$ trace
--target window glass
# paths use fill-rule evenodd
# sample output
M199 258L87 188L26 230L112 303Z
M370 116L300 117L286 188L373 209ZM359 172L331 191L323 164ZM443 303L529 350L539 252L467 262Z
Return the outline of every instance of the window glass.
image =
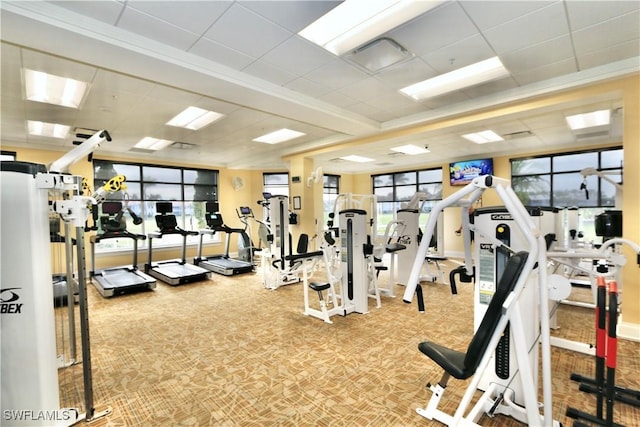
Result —
M215 185L217 182L217 172L208 170L184 170L184 184L194 184Z
M598 152L588 152L586 153L581 153L564 155L552 156L553 172L575 171L589 167L598 168Z
M288 186L288 173L270 173L263 175L264 183L265 186L279 185L281 186L285 185Z
M548 173L551 171L550 166L551 165L550 158L546 157L546 158L517 159L512 160L511 165L512 172L512 176L528 175Z
M442 182L442 169L433 169L431 170L424 170L418 172L418 181L421 183L428 183L435 182L433 183Z
M374 187L378 187L387 186L393 185L393 176L391 175L376 175L378 176L374 176L374 184L373 182Z
M174 168L155 167L149 166L143 166L143 180L149 182L158 182L173 183L177 183L181 182L181 170Z
M394 197L393 191L393 187L379 187L374 189L374 194L377 198L378 203L383 202L389 201L393 201Z
M513 177L511 181L512 188L524 205L529 206L552 206L551 201L551 188L550 175L539 175L537 176L533 176Z
M144 184L144 200L167 201L182 200L182 186L177 184Z
M404 172L402 173L398 173L394 174L394 185L415 184L416 182L417 176L416 172Z
M587 200L584 191L579 191L583 180L581 173L564 173L554 175L553 184L553 205L566 207L573 206L579 206L583 207L590 206L595 206L598 204L597 195L597 191L593 192Z
M396 186L396 201L408 201L414 196L416 192L416 188L414 184L410 186Z
M623 166L623 149L618 149L616 150L609 150L601 152L601 163L600 167L603 169L614 168L619 168Z
M442 200L442 183L438 184L421 184L418 190L426 195L428 200Z

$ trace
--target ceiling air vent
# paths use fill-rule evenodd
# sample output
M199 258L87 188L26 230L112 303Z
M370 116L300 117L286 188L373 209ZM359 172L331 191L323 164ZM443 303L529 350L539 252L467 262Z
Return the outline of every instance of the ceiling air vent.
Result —
M177 141L175 142L169 146L170 148L186 150L193 149L197 145L192 143L180 142Z
M501 136L506 140L510 140L524 138L533 136L532 132L528 130L523 130L525 131L518 131L505 134Z
M379 163L376 163L376 166L393 166L394 164L390 162L383 162Z
M395 40L385 37L370 42L354 50L345 56L346 59L372 75L391 66L413 59L414 55L395 41Z
M576 140L581 140L595 138L604 138L609 136L609 132L610 131L607 130L603 131L598 131L587 133L579 133L574 136L576 136Z
M389 153L388 156L393 157L397 157L404 156L407 154L400 152L391 152L393 153Z
M347 161L341 158L334 158L329 160L332 162L337 163L341 163Z

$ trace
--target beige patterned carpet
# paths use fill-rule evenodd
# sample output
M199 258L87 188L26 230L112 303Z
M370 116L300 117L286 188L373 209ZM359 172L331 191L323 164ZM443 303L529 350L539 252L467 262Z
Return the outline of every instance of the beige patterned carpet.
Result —
M426 405L431 394L424 385L439 380L442 371L416 348L425 338L464 351L473 333L472 285L458 284L459 295L452 296L447 285L424 282L426 313L419 314L416 305L402 303L403 288L396 285L396 298L383 297L381 309L370 303L370 313L333 317L334 325L303 315L303 285L287 285L272 292L263 288L259 273L231 277L213 275L209 281L173 287L158 282L157 290L105 299L89 284L91 339L95 407L99 410L111 406L111 415L93 422L93 426L417 426L440 425L416 415L415 408ZM578 384L568 379L571 372L593 377L594 358L574 352L552 348L554 418L566 425L573 425L564 412L569 405L594 414L595 396L578 391ZM562 305L559 309L559 329L554 335L593 343L593 310ZM640 343L619 341L617 384L640 390ZM82 406L80 365L60 370L63 406ZM640 409L618 402L615 407L615 421L630 426L640 425ZM452 379L440 406L452 414L467 383ZM521 425L508 417L482 418L479 423L490 426Z

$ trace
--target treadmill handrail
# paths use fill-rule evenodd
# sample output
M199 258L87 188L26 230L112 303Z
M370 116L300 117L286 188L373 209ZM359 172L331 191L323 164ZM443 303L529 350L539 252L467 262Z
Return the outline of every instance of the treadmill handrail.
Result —
M100 234L92 235L89 240L93 243L98 243L102 240L110 239L115 238L130 238L136 240L144 240L148 237L146 235L133 233L126 231L111 231Z

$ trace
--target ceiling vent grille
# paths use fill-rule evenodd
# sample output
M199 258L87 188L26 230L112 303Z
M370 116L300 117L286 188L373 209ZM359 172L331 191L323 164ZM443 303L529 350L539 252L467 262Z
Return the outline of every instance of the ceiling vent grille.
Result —
M146 149L133 147L129 149L130 152L145 153L147 154L154 153L157 151L155 150Z
M170 148L186 150L193 149L197 145L192 143L180 142L177 141L175 142L169 146Z
M505 134L501 136L506 140L510 140L523 138L530 137L534 135L531 131L527 130L522 130L524 131L518 131Z

